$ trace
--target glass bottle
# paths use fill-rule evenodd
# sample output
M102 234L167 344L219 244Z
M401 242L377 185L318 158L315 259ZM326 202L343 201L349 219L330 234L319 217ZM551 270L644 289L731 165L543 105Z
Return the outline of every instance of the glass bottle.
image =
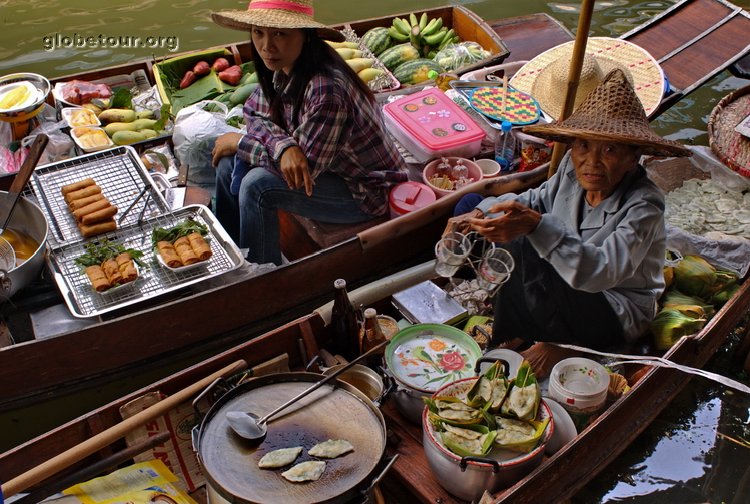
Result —
M346 281L343 279L338 279L334 281L335 292L331 315L331 324L332 348L333 352L342 356L350 361L358 356L359 346L358 335L359 337L359 326L357 318L357 313L348 295L346 287Z
M376 310L372 308L367 308L364 312L364 327L361 350L362 353L366 352L386 340L386 338L378 321ZM367 362L372 368L382 364L382 357L384 349L381 350L367 358Z

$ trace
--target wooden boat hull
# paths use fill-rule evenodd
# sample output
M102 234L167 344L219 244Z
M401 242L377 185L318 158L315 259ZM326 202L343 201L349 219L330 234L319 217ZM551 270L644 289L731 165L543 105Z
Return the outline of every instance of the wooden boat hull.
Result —
M653 368L570 443L513 486L496 494L494 502L558 502L571 497L626 448L689 381L690 376L674 370ZM119 407L149 392L158 391L167 395L173 395L199 380L240 359L245 359L251 367L286 352L291 368L301 369L309 356L300 349L299 341L303 340L305 349L314 350L326 341L325 310L309 314L248 342L242 344L95 410L0 455L0 479L6 483L57 454L69 449L120 422ZM459 502L443 490L430 470L423 451L421 429L401 416L392 401L387 399L382 410L394 443L387 449L391 455L396 453L400 456L383 482L383 491L389 498L388 502ZM666 355L671 361L699 368L707 362L750 308L750 282L745 282L737 293L725 304L700 333L680 340ZM123 448L122 443L118 442L60 473L60 477ZM379 297L403 287L403 282L384 283L385 292L375 291ZM405 282L418 282L425 271L417 266ZM367 299L367 305L384 306Z

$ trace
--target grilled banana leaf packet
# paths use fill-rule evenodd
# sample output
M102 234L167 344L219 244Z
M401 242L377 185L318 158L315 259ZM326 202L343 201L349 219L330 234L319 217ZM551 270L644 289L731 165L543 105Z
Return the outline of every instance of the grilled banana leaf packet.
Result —
M440 435L443 445L454 453L462 457L471 456L486 456L491 450L498 431L490 430L486 425L468 425L464 427L458 427L442 422Z
M456 426L466 426L480 423L485 420L485 411L473 407L466 404L459 398L450 396L444 396L433 398L422 398L428 407L429 411L428 417L431 423L437 427L440 423L447 423Z
M534 420L526 421L496 416L496 436L494 440L494 445L500 448L523 453L527 453L533 450L539 443L549 422L549 417L541 421Z
M535 376L528 361L524 360L519 368L516 378L513 381L506 400L502 404L500 413L504 416L528 421L536 418L541 398L541 393Z
M504 373L504 369L502 361L495 361L485 373L479 377L474 385L467 395L467 403L471 406L478 408L485 408L494 413L500 410L500 408L507 395L509 388L509 383Z

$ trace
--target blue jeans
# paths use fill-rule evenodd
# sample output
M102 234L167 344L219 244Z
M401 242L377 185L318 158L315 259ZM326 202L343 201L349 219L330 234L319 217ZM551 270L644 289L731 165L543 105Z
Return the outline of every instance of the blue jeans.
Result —
M216 203L215 212L218 219L240 248L248 248L247 260L252 262L281 264L278 210L282 210L315 220L332 223L353 223L365 221L375 217L362 211L342 178L325 172L315 179L312 196L308 197L303 190L291 190L282 178L263 168L251 168L241 181L238 194L234 195L230 189L235 157L227 156L220 160L216 174Z

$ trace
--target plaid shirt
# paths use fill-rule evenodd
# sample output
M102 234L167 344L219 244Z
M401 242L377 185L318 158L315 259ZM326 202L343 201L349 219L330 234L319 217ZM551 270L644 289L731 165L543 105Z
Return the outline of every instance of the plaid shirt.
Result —
M407 179L405 162L386 134L381 110L377 105L364 100L352 81L337 69L333 77L320 73L313 76L306 88L303 109L296 115L293 110L293 98L286 93L288 86L281 71L274 76L274 85L283 99L285 124L292 126L288 132L270 121L270 105L259 87L251 95L243 107L248 131L239 144L238 156L251 166L265 168L280 176L279 163L282 154L287 147L298 145L306 155L313 179L323 172L335 173L344 180L363 211L371 215L383 215L388 209L388 192L390 187ZM298 114L299 122L294 119Z

